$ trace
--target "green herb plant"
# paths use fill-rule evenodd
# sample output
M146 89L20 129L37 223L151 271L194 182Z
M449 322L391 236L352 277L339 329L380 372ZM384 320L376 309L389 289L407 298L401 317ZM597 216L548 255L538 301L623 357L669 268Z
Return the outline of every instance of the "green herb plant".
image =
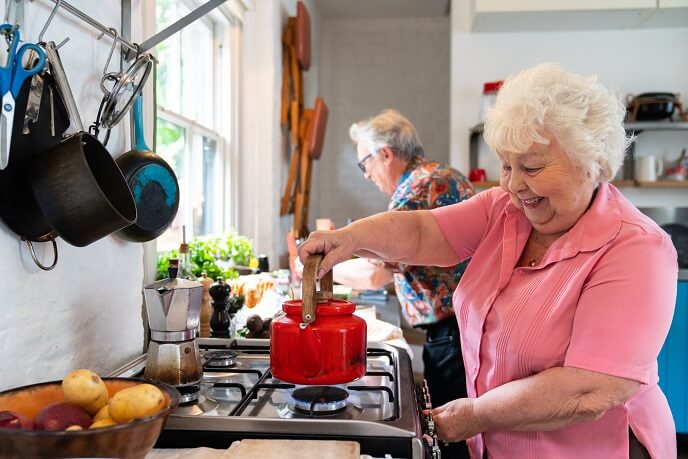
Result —
M189 250L192 268L192 272L198 277L204 272L215 281L220 275L225 279L233 279L238 277L238 272L231 266L247 266L255 260L252 241L244 236L238 235L233 229L226 237L208 236L195 237L189 241ZM169 265L169 260L179 256L179 251L175 249L159 255L157 266L157 279L167 278L167 269Z

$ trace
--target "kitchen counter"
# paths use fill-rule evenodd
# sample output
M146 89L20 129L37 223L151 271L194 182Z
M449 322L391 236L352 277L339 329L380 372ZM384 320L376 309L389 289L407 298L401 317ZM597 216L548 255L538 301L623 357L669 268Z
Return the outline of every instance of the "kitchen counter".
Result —
M678 273L678 280L688 280L688 269L680 269Z
M376 310L376 318L380 320L391 324L400 328L401 319L400 321L400 305L397 297L393 294L387 296L387 301L381 304L375 304Z

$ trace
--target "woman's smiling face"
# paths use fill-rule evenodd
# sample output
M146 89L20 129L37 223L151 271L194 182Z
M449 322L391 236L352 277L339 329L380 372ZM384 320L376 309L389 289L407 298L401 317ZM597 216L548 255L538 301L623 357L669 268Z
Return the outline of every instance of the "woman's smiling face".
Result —
M501 170L500 185L509 194L514 205L523 211L535 230L544 235L558 236L569 230L587 210L591 201L596 182L581 168L575 166L555 139L551 139L549 145L534 143L525 153L500 152Z

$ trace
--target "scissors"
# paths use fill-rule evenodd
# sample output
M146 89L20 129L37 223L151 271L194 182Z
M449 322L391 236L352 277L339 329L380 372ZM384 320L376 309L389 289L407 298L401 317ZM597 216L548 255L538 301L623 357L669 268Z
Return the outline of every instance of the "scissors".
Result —
M5 169L8 165L15 110L15 100L19 93L25 80L43 69L46 61L45 52L38 45L28 43L21 46L17 52L17 47L20 40L20 31L9 24L1 24L0 33L6 34L11 39L6 65L0 68L0 94L2 94L2 107L0 123L1 130L0 135L0 170ZM38 62L29 69L25 68L23 64L24 54L33 50L38 58Z

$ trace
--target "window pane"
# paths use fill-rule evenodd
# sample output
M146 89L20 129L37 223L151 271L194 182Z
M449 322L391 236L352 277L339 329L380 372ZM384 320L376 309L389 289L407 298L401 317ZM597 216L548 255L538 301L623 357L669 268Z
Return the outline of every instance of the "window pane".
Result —
M211 129L215 128L213 121L214 116L213 103L214 88L213 83L214 66L213 57L213 33L211 25L201 19L193 23L181 31L182 48L181 61L181 70L184 90L180 93L182 106L181 108L183 116L194 120Z
M192 201L193 235L201 235L218 233L222 230L221 211L223 205L221 188L222 180L222 167L219 159L218 144L217 140L195 134L194 139L192 156L194 164L192 168L194 177L191 193Z
M156 83L158 103L168 109L177 112L181 112L181 98L183 83L182 74L181 35L177 33L169 37L156 47L159 64L156 71L157 75ZM172 24L190 11L182 2L175 0L157 0L156 7L157 24L156 29L160 31Z
M158 103L167 109L178 113L211 129L215 128L214 117L213 96L214 90L213 81L215 64L214 59L213 25L207 18L201 18L165 40L157 47L159 64L157 68L157 91ZM158 32L190 12L183 2L168 0L157 0L156 7Z
M164 159L174 170L180 185L180 203L179 210L169 229L157 239L157 246L159 251L165 251L177 248L182 240L182 227L184 220L184 206L185 194L184 190L187 175L184 166L184 154L186 139L185 131L182 127L158 117L157 119L156 142L156 153Z

